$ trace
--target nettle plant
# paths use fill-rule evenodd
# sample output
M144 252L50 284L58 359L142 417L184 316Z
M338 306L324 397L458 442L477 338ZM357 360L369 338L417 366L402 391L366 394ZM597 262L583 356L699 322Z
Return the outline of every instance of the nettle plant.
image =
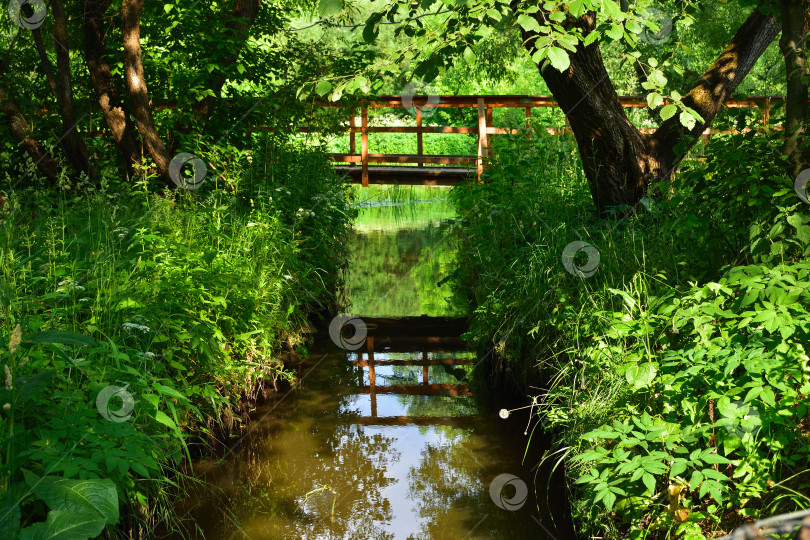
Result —
M644 538L653 531L674 527L684 538L704 538L700 529L708 523L720 521L720 516L731 510L748 517L763 512L787 511L810 504L810 435L807 396L810 392L810 358L806 349L810 330L810 262L772 267L750 266L732 268L722 280L699 287L680 297L673 293L651 300L646 306L625 297L625 312L612 314L613 324L605 339L614 340L629 335L642 336L629 349L623 371L632 391L625 405L626 415L581 436L586 449L573 459L582 472L577 482L589 492L591 501L632 525L632 538Z

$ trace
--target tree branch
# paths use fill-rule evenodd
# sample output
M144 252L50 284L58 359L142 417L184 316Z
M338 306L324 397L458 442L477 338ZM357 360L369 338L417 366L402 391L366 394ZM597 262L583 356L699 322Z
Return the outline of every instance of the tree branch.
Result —
M105 14L113 0L84 0L83 29L85 41L85 55L91 84L96 94L103 115L124 160L128 177L134 174L134 164L141 162L142 154L135 127L131 120L114 82L109 64L104 58L106 50L106 35Z
M699 123L691 130L682 125L677 115L664 122L652 136L651 143L654 149L673 169L683 156L675 156L675 145L685 137L691 146L722 108L724 103L742 81L769 45L780 31L780 25L773 15L765 15L756 8L746 21L738 30L726 49L708 69L682 101L685 105L697 111L704 121Z
M74 107L67 25L67 17L61 0L53 0L51 4L54 18L54 40L56 48L57 65L56 90L56 97L60 110L60 114L65 135L62 142L69 160L76 170L85 172L92 178L98 178L98 172L91 162L88 150L76 126L77 122Z
M230 53L222 62L225 65L232 65L236 63L249 36L249 32L257 17L260 6L261 0L234 0L234 4L230 14L225 23L225 43L235 44ZM221 98L221 92L227 78L221 71L210 79L207 87L215 94L207 96L196 103L193 107L194 114L200 121L204 122L208 120L213 112L216 101Z

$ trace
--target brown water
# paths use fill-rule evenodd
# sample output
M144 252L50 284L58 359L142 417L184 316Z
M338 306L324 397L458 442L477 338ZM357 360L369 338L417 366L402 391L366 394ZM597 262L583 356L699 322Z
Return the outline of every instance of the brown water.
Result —
M527 410L516 411L506 421L498 417L498 409L520 406L521 401L479 384L482 359L465 349L459 335L464 329L451 295L435 284L444 276L430 273L451 263L455 250L454 234L445 221L447 209L433 206L439 220L381 219L385 211L361 213L355 241L355 262L347 279L347 293L368 328L368 337L357 351L337 347L322 329L309 359L301 366L299 388L275 398L258 410L247 434L220 459L197 462L194 472L215 486L214 490L200 490L183 503L183 508L200 526L190 537L217 539L469 539L571 538L571 533L554 531L564 523L564 492L561 487L546 488L545 470L534 468L544 441L533 440L525 462ZM370 282L379 284L379 290L370 290Z

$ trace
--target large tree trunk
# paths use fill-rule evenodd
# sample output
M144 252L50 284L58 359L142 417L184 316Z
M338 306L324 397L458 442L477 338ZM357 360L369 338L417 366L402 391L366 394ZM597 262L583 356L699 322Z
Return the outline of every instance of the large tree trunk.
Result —
M229 17L225 22L226 31L224 37L226 43L231 44L231 49L226 58L222 61L222 65L232 65L236 63L248 37L250 29L255 21L259 11L261 0L234 0L234 4ZM197 102L193 107L194 114L200 122L204 122L208 120L213 112L216 101L221 97L222 88L227 79L220 71L209 81L207 87L213 91L214 96L208 96Z
M779 31L779 25L775 18L755 11L738 31L727 48L684 99L684 103L698 111L705 121L689 131L681 125L677 115L665 123L652 135L645 135L629 122L605 68L597 42L585 48L580 45L575 53L569 53L571 67L562 73L550 66L541 72L542 77L567 116L575 135L594 202L601 215L605 215L611 207L626 205L635 206L643 197L652 183L672 179L674 171L683 156L675 152L676 144L685 139L690 147L721 108L723 103L747 74ZM567 26L580 28L587 36L596 26L596 13L590 12L575 20L569 18ZM523 38L530 53L535 51L534 43L537 33L523 31ZM542 25L548 23L548 13L541 11L534 15Z
M106 33L105 14L113 0L84 0L83 27L85 42L85 53L91 84L96 94L103 116L122 155L126 168L128 179L135 175L134 165L141 162L142 152L137 137L136 127L131 120L117 89L108 63L105 58L106 48Z
M780 48L784 57L787 87L784 129L784 151L790 162L788 173L794 179L810 162L805 144L808 91L807 85L801 80L807 75L807 61L804 51L804 45L808 30L808 5L806 1L798 2L787 0L781 0L782 34L780 41Z
M723 52L707 70L697 83L683 99L684 104L697 111L704 120L690 130L683 126L676 115L663 123L652 136L652 148L666 171L671 174L683 158L683 153L676 155L675 146L680 142L685 142L687 147L691 147L697 140L700 135L710 124L725 102L753 67L757 61L781 30L781 26L775 16L763 14L756 9L738 30L730 43Z
M157 131L153 117L142 62L140 40L140 18L144 4L144 0L124 0L122 6L122 33L124 49L125 67L125 72L132 110L140 133L143 138L147 153L155 163L159 179L170 186L174 186L169 175L169 166L171 158L164 144Z

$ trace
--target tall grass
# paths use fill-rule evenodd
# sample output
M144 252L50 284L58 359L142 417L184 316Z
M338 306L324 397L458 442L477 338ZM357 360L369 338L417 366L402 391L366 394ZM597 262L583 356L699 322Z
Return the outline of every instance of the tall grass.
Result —
M43 521L49 508L22 470L57 480L108 479L114 483L125 520L117 525L129 535L150 532L160 520L172 527L172 496L179 487L179 466L210 445L224 443L245 424L250 407L268 387L293 377L284 367L285 354L293 350L306 353L304 328L311 313L332 304L345 257L345 240L352 215L346 188L319 153L272 144L258 145L239 177L213 179L198 192L176 192L166 196L145 188L152 180L146 175L130 186L109 179L98 185L7 190L0 226L0 360L7 374L0 398L4 421L0 426L0 507L8 510L0 522L3 538L17 538L20 529ZM108 407L99 403L99 397L110 385L118 388ZM108 420L109 412L123 411L124 421ZM126 395L132 398L131 411L126 411Z

